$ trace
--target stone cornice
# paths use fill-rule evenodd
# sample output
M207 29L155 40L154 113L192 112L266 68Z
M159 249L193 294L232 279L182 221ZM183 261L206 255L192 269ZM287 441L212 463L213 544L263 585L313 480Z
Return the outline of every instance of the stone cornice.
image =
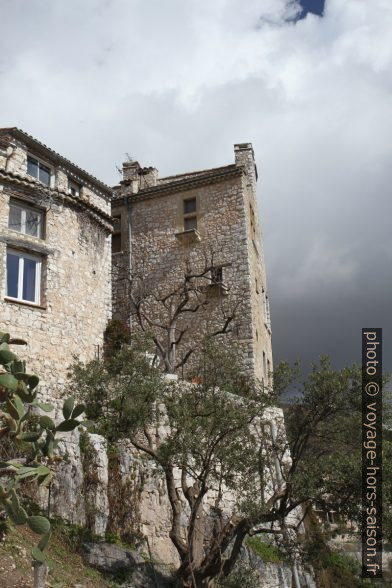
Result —
M240 177L245 172L244 167L235 165L224 168L217 168L207 172L202 172L198 175L163 183L158 185L143 189L134 194L123 194L120 196L115 196L112 201L113 204L118 204L123 201L124 195L132 201L136 201L154 198L165 194L185 191L223 181L236 177ZM122 185L126 187L128 182L123 182Z
M112 221L111 216L90 202L79 197L79 198L74 197L63 190L47 188L38 181L33 178L23 176L14 172L7 172L0 168L0 182L9 183L12 187L16 187L29 190L30 191L44 193L51 198L58 199L62 202L78 209L85 211L100 224L104 226L108 231L112 232Z

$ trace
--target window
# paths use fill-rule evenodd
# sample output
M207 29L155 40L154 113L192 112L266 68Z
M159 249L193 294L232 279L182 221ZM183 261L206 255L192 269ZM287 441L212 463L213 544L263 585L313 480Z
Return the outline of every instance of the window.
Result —
M223 282L223 268L221 267L213 267L211 270L211 283L214 284L222 284Z
M13 298L17 300L39 304L40 302L41 278L41 258L39 257L12 250L7 250L7 297Z
M79 197L82 186L76 182L70 179L68 179L68 193L75 197Z
M121 222L121 215L115 215L117 216L113 216L113 223L112 246L112 251L113 253L117 253L122 251L122 245Z
M252 205L250 203L250 218L251 230L252 238L254 241L256 236L255 217L254 210Z
M40 161L28 155L27 160L27 174L35 178L44 184L48 186L50 185L51 175L51 169L46 165Z
M267 327L271 332L271 325L270 306L268 297L266 294L265 299L265 322L267 326Z
M184 231L197 230L197 203L196 198L191 198L183 201L183 213L184 227Z
M16 203L11 201L9 209L9 220L8 224L9 228L24 234L42 238L43 230L43 212L37 209L22 204Z

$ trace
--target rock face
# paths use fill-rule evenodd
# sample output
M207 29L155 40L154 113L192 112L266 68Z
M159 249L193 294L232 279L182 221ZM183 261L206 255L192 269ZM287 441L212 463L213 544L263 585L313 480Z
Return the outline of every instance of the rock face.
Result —
M121 578L127 578L125 586L132 588L165 588L171 586L171 573L179 563L177 552L169 538L171 512L162 475L153 461L142 459L126 444L108 448L103 437L75 431L69 440L61 442L65 460L60 464L51 498L51 513L77 524L86 526L97 536L102 536L102 542L86 544L86 559L92 565L113 576L120 574ZM260 582L254 588L316 588L311 577L302 570L296 574L288 564L264 562L246 547L241 555L257 573ZM119 535L135 546L134 550L103 542L106 532ZM44 505L48 499L47 495L42 497ZM153 560L153 566L145 560Z
M136 551L107 543L87 543L84 545L85 551L84 558L92 566L114 578L119 576L126 582L125 585L129 588L168 588L173 586L173 581L164 569L145 561Z

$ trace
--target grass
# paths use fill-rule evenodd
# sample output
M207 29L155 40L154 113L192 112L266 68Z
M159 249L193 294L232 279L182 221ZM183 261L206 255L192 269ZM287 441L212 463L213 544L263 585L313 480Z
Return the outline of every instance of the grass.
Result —
M106 588L113 587L113 583L103 577L99 572L87 565L79 554L72 549L64 537L64 533L61 527L55 527L52 537L47 549L47 555L53 566L48 578L48 585L54 588L70 588L79 583L86 588ZM5 588L32 588L31 548L37 543L37 535L24 526L17 526L9 523L1 541L0 556L0 587Z
M261 540L258 536L247 537L245 542L247 547L256 555L265 562L275 563L279 563L282 561L276 548L270 544L266 542Z

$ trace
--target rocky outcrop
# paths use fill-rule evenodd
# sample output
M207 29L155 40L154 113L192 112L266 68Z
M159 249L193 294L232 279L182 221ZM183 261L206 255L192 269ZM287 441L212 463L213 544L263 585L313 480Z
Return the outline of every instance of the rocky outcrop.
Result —
M119 546L107 543L86 543L84 556L87 563L103 572L113 578L121 577L124 586L128 588L171 588L174 584L170 574L164 567L147 561L136 551Z
M113 576L119 575L127 579L124 585L130 588L169 588L170 584L170 573L178 564L178 555L169 538L171 512L162 474L154 462L142 457L126 443L108 447L103 437L76 431L60 446L65 459L59 465L58 474L51 493L51 513L71 522L88 527L94 535L102 537L102 542L86 543L86 560L95 567ZM296 572L289 564L266 562L245 547L241 556L256 572L259 582L254 588L315 588L312 577L303 570ZM105 532L122 537L129 544L135 545L135 550L104 542Z

